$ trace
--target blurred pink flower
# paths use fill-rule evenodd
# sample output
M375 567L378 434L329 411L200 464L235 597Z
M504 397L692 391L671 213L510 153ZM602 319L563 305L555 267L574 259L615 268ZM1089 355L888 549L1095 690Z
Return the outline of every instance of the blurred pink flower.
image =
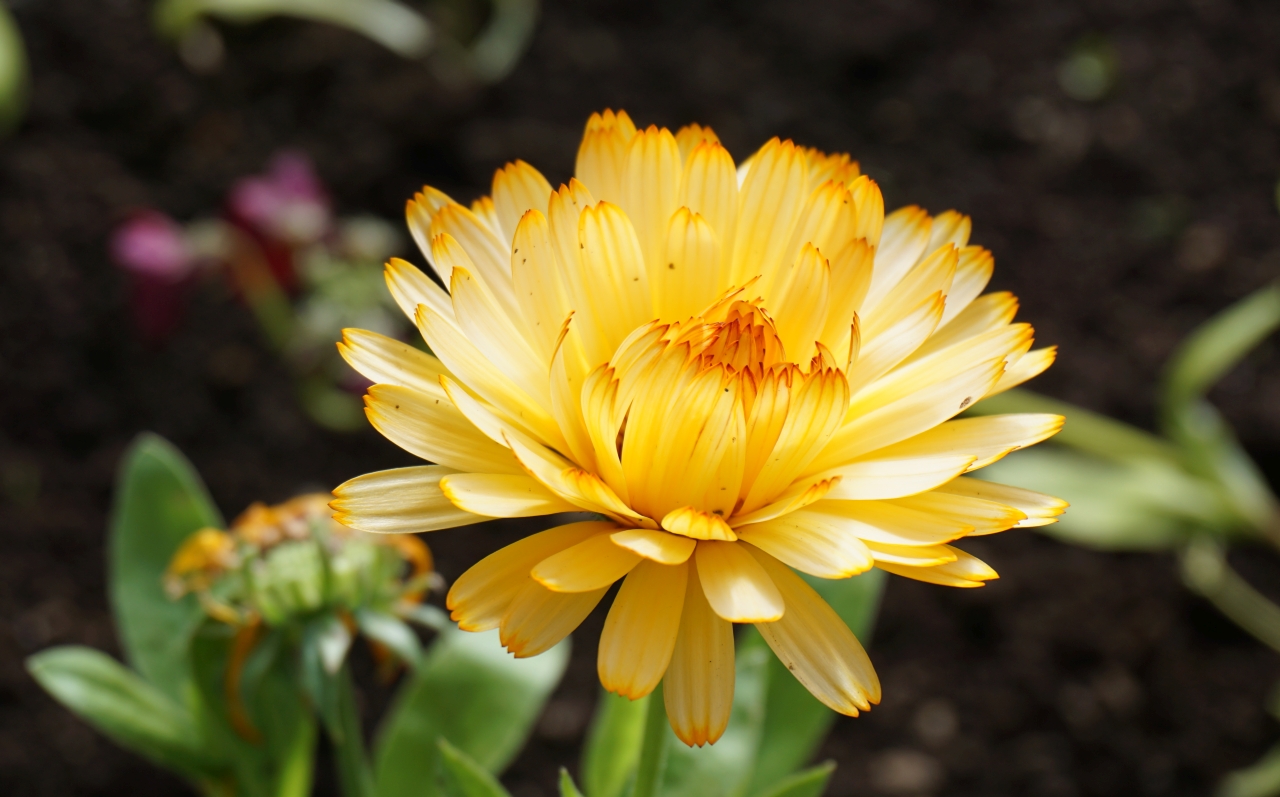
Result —
M144 210L134 216L116 229L110 243L111 256L116 264L132 274L174 283L181 282L195 267L195 259L185 239L183 228L167 215L153 210Z
M229 195L228 204L232 218L269 239L292 246L301 246L317 242L328 234L332 226L332 214L328 196L308 157L295 151L283 151L274 156L265 173L243 178L236 182Z

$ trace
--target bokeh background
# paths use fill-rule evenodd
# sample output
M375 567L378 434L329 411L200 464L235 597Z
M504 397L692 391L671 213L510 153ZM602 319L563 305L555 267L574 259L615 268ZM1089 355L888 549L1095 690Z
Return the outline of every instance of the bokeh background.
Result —
M339 211L401 218L404 200L425 181L465 201L487 190L494 168L519 156L557 182L568 178L585 116L603 107L626 108L640 124L710 123L738 159L775 134L828 150L849 151L882 187L888 204L960 209L974 217L974 239L996 253L995 289L1015 290L1041 342L1061 345L1059 361L1034 388L1149 428L1159 365L1197 322L1280 274L1280 4L1264 0L943 0L545 2L530 48L508 79L489 87L455 85L351 32L285 19L247 27L221 26L226 56L217 72L195 75L151 29L147 0L11 0L30 53L33 84L28 118L0 148L0 782L11 795L172 795L183 786L107 743L44 695L22 670L22 657L54 643L83 643L116 651L105 595L103 535L115 467L126 444L141 429L161 432L192 457L225 513L412 460L371 430L345 434L321 430L298 410L288 373L230 290L198 291L178 332L156 345L133 334L125 277L106 254L111 228L144 205L184 219L216 211L229 184L289 146L313 157ZM830 795L1205 795L1225 772L1253 761L1280 736L1262 706L1280 661L1182 588L1170 556L1094 554L1021 530L971 544L1003 577L983 590L961 591L892 579L870 650L885 685L884 704L858 720L841 719L822 753L839 761ZM594 647L603 616L593 616L577 636L573 663L527 750L503 778L517 797L551 796L556 768L573 763L595 699ZM1280 474L1280 354L1271 343L1230 376L1212 395L1272 478ZM519 532L498 523L429 536L446 580ZM1280 596L1280 560L1246 547L1232 561L1270 597ZM362 697L372 713L386 698L374 689Z

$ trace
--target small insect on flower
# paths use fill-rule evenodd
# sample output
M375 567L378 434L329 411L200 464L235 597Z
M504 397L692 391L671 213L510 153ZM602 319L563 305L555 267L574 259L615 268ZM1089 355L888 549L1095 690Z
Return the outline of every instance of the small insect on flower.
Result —
M847 155L828 155L774 138L739 166L708 127L637 129L625 112L592 115L577 155L576 177L556 190L535 168L518 160L495 173L492 194L466 207L428 186L407 204L409 228L448 293L409 263L393 259L386 268L390 291L435 355L364 330L346 330L339 348L351 366L375 383L366 396L367 416L381 434L433 464L367 474L337 487L333 505L338 521L370 532L420 532L500 518L585 510L601 517L530 535L482 560L458 579L447 596L452 616L466 630L500 629L501 642L518 657L544 652L576 627L618 579L624 579L606 620L597 658L605 688L635 699L663 684L667 714L677 735L690 746L717 741L728 722L734 685L732 623L754 623L779 658L817 698L836 711L855 716L880 700L880 682L857 638L795 570L822 578L846 578L875 567L927 582L971 588L997 576L987 565L951 544L966 536L1050 523L1066 506L1058 499L962 476L1058 431L1059 415L1012 415L951 420L971 404L1036 376L1053 361L1054 348L1032 350L1032 329L1013 320L1018 302L1008 293L981 295L993 271L991 252L969 244L970 218L950 210L935 217L912 205L885 216L880 190Z

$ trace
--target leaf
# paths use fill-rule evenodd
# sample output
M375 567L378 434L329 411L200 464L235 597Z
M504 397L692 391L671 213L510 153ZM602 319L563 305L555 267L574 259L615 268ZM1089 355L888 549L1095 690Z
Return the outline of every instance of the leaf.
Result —
M108 572L110 598L125 658L141 675L176 702L183 700L191 677L187 649L192 634L204 617L193 595L174 602L163 591L163 575L175 551L190 534L204 527L223 527L223 521L190 463L168 442L150 433L139 435L126 454L120 470L111 517Z
M967 415L987 415L1017 413L1045 413L1063 415L1066 421L1061 431L1052 438L1055 444L1071 447L1108 459L1146 458L1161 459L1174 463L1181 460L1177 449L1163 438L1095 412L1021 388L1015 388L979 402L968 411Z
M299 654L299 671L300 685L323 722L326 731L335 744L342 744L344 735L338 678L352 636L335 614L323 614L309 621L303 629L302 644ZM336 660L338 666L332 670L329 665Z
M584 797L583 793L578 789L567 769L562 767L560 771L559 785L560 797Z
M39 684L68 709L120 745L162 766L193 778L215 774L225 766L207 751L191 715L179 704L152 685L105 654L87 647L65 646L46 650L27 659L27 669Z
M438 742L445 794L449 797L511 797L494 776L460 750L452 745L445 739L441 738Z
M396 608L397 614L404 620L413 622L431 630L440 631L449 626L448 614L437 607L429 604L410 603L406 605L401 605Z
M820 797L823 793L830 778L836 767L835 761L830 761L802 771L781 780L768 790L762 793L760 797Z
M359 609L354 613L357 623L363 633L370 638L384 645L393 652L411 669L417 668L421 659L421 645L414 631L397 617L370 609Z
M836 720L837 715L812 696L774 655L770 655L766 718L749 792L753 794L765 793L793 771L810 760ZM837 580L821 579L805 576L806 581L831 605L865 646L869 644L885 581L884 571L874 569L853 578Z
M1200 398L1253 349L1280 326L1280 284L1272 284L1257 291L1232 305L1197 328L1178 348L1167 364L1164 391L1166 410L1176 414Z
M743 794L748 784L762 734L765 715L769 661L775 657L757 633L754 640L748 632L739 641L736 653L734 703L728 726L723 736L715 744L697 748L688 747L677 739L669 728L668 757L660 794L664 797L712 797Z
M536 657L518 660L501 648L496 631L472 634L452 627L442 633L408 684L402 690L381 729L375 750L377 797L430 797L435 794L438 756L435 743L442 736L490 772L500 772L521 748L548 697L559 682L568 661L569 646L567 641Z
M1280 746L1275 746L1256 763L1246 768L1234 771L1227 775L1215 793L1215 797L1275 797L1280 794Z
M1180 545L1191 527L1218 528L1229 513L1214 486L1161 461L1147 460L1113 462L1053 448L1019 452L979 472L982 478L1048 493L1068 501L1071 505L1058 523L1041 527L1042 532L1071 543L1104 550L1165 550Z
M585 790L590 797L621 797L637 766L644 729L648 697L633 701L627 698L600 689L595 715L588 732L583 754L581 774Z

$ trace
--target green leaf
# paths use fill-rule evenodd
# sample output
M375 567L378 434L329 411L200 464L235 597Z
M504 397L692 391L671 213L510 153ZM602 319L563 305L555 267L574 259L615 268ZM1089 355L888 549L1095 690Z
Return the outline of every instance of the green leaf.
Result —
M583 793L577 787L567 769L562 767L560 771L559 785L560 797L584 797Z
M0 3L0 134L9 134L21 120L27 106L29 75L26 49L20 30L14 21L6 4Z
M370 609L359 609L354 613L357 623L363 633L370 638L384 645L393 652L411 669L417 668L421 659L421 645L414 631L397 617Z
M820 797L824 791L829 780L836 767L835 762L829 761L797 773L781 780L768 790L762 793L761 797Z
M508 793L493 775L460 750L452 745L445 739L441 738L438 742L445 795L449 797L510 797Z
M436 631L441 631L450 625L448 614L437 607L429 604L418 604L414 603L398 607L396 610L402 619L416 623L426 628Z
M766 719L749 792L755 794L766 792L782 779L810 760L828 733L837 715L811 695L770 651ZM805 576L806 580L835 610L864 645L868 646L886 578L883 571L875 569L850 579L828 580ZM750 634L758 635L752 628Z
M218 773L223 764L208 753L190 714L179 704L152 685L105 654L87 647L67 646L44 651L27 659L27 668L36 681L62 704L118 744L147 758L157 764L192 778Z
M312 619L304 628L299 658L300 664L299 673L301 687L324 724L325 729L335 744L342 744L344 733L338 675L341 671L346 650L352 638L339 618L332 614L325 614ZM330 665L336 661L337 666L331 669Z
M192 635L204 617L194 597L190 596L172 602L163 590L163 575L174 553L190 534L204 527L223 527L223 521L190 463L172 445L154 434L140 434L124 457L118 480L111 522L108 571L110 599L126 659L139 673L172 699L182 701L191 676L187 648Z
M1191 528L1219 528L1227 510L1214 486L1160 460L1135 460L1127 462L1111 462L1060 449L1046 448L1016 453L981 471L981 478L1048 493L1071 503L1059 522L1040 528L1045 533L1071 543L1106 550L1166 550L1180 545Z
M627 698L600 689L595 715L590 726L584 748L581 772L584 787L589 797L621 797L634 773L639 757L644 728L648 697L633 701Z
M437 771L436 741L443 736L489 772L500 772L523 745L546 700L559 682L568 660L568 640L539 656L517 660L501 647L496 632L466 633L453 627L443 632L397 700L382 728L377 742L375 767L378 797L432 797Z
M967 415L988 415L1018 413L1045 413L1063 415L1066 419L1063 429L1052 440L1057 444L1067 446L1101 457L1112 459L1145 458L1179 462L1180 457L1178 449L1162 438L1108 417L1060 400L1050 398L1025 389L1015 388L981 401L968 411Z
M1203 324L1184 340L1167 365L1164 392L1166 410L1175 414L1184 410L1186 406L1200 398L1253 349L1280 326L1280 285L1272 284L1257 291L1229 307Z
M1215 797L1275 797L1280 794L1280 746L1275 746L1251 767L1232 772L1224 780L1215 793Z
M768 664L773 655L757 633L752 641L753 628L739 640L736 653L734 705L725 734L713 745L693 749L678 741L668 727L669 740L667 766L659 793L665 797L720 797L743 794L749 782L763 729L768 680Z

